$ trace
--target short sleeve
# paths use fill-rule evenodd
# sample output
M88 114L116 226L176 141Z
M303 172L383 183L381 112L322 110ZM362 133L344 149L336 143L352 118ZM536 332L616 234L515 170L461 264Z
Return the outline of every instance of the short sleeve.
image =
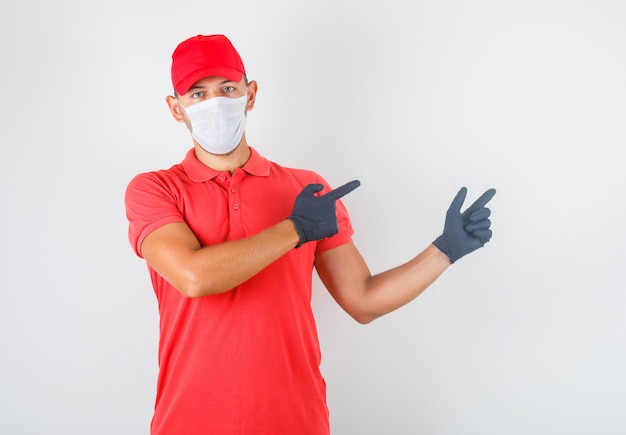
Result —
M148 234L158 228L169 223L184 222L184 217L177 204L176 195L172 186L163 175L156 172L148 172L135 176L128 185L125 194L126 215L129 223L128 232L129 241L134 252L141 258L141 244Z

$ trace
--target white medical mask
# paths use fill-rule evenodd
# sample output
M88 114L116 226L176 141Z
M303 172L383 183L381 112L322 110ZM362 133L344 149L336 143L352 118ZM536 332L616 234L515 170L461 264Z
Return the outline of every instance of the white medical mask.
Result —
M221 155L226 154L234 150L238 145L245 129L246 122L245 109L247 101L247 95L238 98L222 97L214 97L193 105L185 109L192 128L191 135L204 150L212 154Z

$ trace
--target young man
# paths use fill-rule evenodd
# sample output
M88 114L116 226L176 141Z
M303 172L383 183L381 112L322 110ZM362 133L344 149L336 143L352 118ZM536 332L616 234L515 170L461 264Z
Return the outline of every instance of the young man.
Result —
M337 303L358 322L367 323L415 299L455 260L485 244L491 237L488 202L496 191L489 190L464 212L460 211L467 191L463 187L447 212L443 234L410 262L373 276L351 239L353 232L347 211L339 198L359 186L356 180L333 191L316 172L283 167L264 158L247 143L244 129L247 113L254 108L258 86L255 81L248 81L242 60L230 41L223 35L195 36L180 43L172 55L172 79L175 93L165 99L175 120L186 123L194 144L182 162L169 169L141 174L130 181L126 194L129 238L135 253L146 260L159 305L160 320L159 371L155 411L151 427L152 435L171 434L250 434L321 435L330 433L324 381L320 372L320 350L311 305L313 266Z

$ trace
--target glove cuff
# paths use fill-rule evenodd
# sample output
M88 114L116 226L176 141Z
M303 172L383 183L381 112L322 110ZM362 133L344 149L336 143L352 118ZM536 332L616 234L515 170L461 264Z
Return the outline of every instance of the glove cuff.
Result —
M432 243L450 259L451 264L455 263L460 257L454 254L450 242L444 233L434 240Z
M301 230L301 225L298 218L293 216L292 216L287 219L290 219L293 223L297 233L298 233L299 239L298 243L295 247L296 249L300 247L300 246L308 241L306 238L306 234Z

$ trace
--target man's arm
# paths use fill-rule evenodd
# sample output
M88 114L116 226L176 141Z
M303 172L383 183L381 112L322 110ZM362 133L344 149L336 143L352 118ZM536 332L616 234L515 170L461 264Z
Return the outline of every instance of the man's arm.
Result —
M318 254L315 263L320 278L332 296L345 311L360 323L368 323L406 304L416 298L450 266L450 259L432 244L410 261L399 266L376 275L372 276L366 263L353 243L349 243Z
M495 194L495 189L489 189L462 213L461 208L466 196L467 188L462 188L456 195L447 211L443 233L421 253L406 263L382 273L372 276L367 265L353 243L350 243L317 255L315 264L320 278L339 305L358 322L367 323L400 307L416 298L446 270L455 261L481 247L491 239L492 233L490 229L490 210L485 206Z
M199 297L226 292L243 283L294 248L302 244L334 235L338 231L335 201L361 184L355 180L321 196L314 195L324 187L320 184L311 184L305 187L296 199L291 216L287 219L255 235L244 239L202 247L190 228L185 223L171 223L158 228L146 236L141 245L141 253L151 267L187 297Z
M292 221L286 220L251 237L240 240L202 247L189 227L183 223L168 224L153 231L145 238L141 246L141 252L147 263L176 288L186 297L198 297L226 292L243 283L296 246L300 239Z

